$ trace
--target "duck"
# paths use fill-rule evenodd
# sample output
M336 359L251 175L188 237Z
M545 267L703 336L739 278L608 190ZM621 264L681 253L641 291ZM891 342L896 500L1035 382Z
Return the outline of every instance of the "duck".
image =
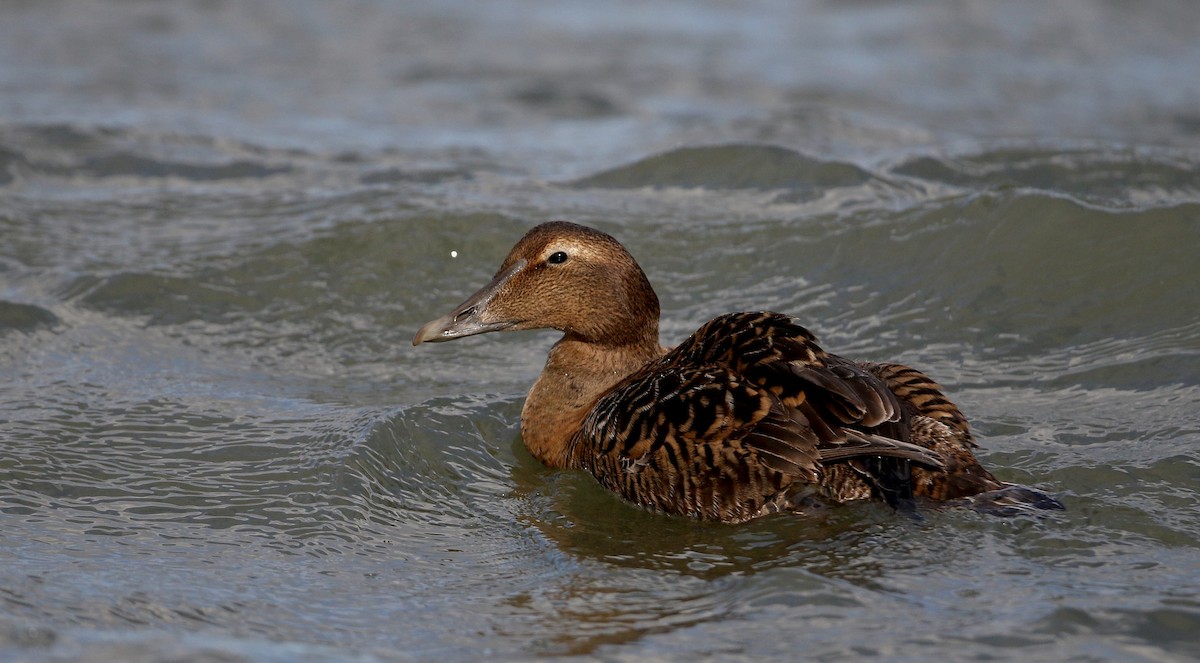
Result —
M1062 508L1056 500L1038 490L999 481L980 463L968 421L937 382L921 371L901 364L853 361L823 350L815 335L790 316L770 311L738 312L717 316L672 349L659 343L660 302L648 278L630 252L612 236L596 229L562 220L535 225L514 245L491 281L445 315L423 324L413 337L413 346L494 332L545 329L561 331L522 407L519 433L530 455L550 468L584 471L625 500L655 512L734 524L778 512L804 512L815 505L874 500L911 512L918 501L960 502L1006 515L1005 510Z

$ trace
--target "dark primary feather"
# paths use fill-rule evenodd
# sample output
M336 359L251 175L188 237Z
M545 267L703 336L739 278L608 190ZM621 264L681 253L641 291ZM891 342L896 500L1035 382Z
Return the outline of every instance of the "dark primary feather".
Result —
M907 413L885 382L863 367L822 351L812 334L786 316L772 313L733 313L711 320L674 350L636 372L599 399L572 440L572 455L606 486L630 500L663 511L725 521L743 520L790 506L798 489L821 484L828 463L850 462L876 494L894 504L913 495L907 467L913 462L936 470L943 467L938 453L907 443Z
M923 372L904 365L892 363L862 363L863 368L880 379L897 397L910 415L910 437L913 442L938 453L943 459L946 470L934 473L918 468L912 470L914 495L940 500L954 499L999 489L1004 485L983 467L973 452L975 445L966 419L956 405L946 398L940 385Z

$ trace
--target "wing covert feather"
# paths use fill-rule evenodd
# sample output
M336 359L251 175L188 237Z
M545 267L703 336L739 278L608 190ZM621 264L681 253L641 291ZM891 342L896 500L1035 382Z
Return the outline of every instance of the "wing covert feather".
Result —
M605 485L630 500L661 510L723 520L740 520L771 509L785 508L791 488L821 483L823 464L884 457L941 469L939 454L872 430L887 423L887 433L907 428L899 402L883 381L861 366L824 352L809 332L785 316L768 313L741 313L721 316L703 326L676 349L627 378L599 399L573 440L573 455Z

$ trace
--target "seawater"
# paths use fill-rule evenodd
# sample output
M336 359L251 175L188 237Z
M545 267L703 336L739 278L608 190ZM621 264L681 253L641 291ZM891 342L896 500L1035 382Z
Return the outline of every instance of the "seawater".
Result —
M1200 15L1187 3L902 3L521 2L6 3L0 15L0 659L19 661L578 659L1189 660L1200 654L1200 380L1200 87ZM1003 479L1044 487L1068 505L1064 513L1004 519L957 510L927 510L917 522L870 503L725 527L653 515L624 504L581 474L545 470L519 442L518 413L554 333L499 334L412 349L412 332L487 281L512 243L534 223L561 218L597 226L621 239L644 266L663 303L663 342L674 344L715 314L766 308L796 315L833 351L853 358L904 361L936 375L974 423L984 462Z

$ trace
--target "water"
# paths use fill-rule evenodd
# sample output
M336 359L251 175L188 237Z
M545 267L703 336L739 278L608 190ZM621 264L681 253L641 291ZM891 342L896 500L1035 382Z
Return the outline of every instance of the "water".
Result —
M719 2L541 3L5 2L0 25L0 659L18 661L375 661L593 656L607 660L798 659L1105 661L1193 659L1200 654L1200 261L1200 13L1188 2L927 3ZM739 526L704 525L645 513L622 504L579 473L549 472L526 454L518 438L518 411L554 334L499 334L412 349L412 332L487 281L512 243L532 224L557 217L597 225L628 244L662 297L664 341L674 343L714 314L761 307L799 315L830 349L853 357L907 361L940 378L976 425L995 474L1053 491L1069 509L1043 518L999 519L961 511L930 512L914 523L875 505L851 505L806 518L778 516Z

